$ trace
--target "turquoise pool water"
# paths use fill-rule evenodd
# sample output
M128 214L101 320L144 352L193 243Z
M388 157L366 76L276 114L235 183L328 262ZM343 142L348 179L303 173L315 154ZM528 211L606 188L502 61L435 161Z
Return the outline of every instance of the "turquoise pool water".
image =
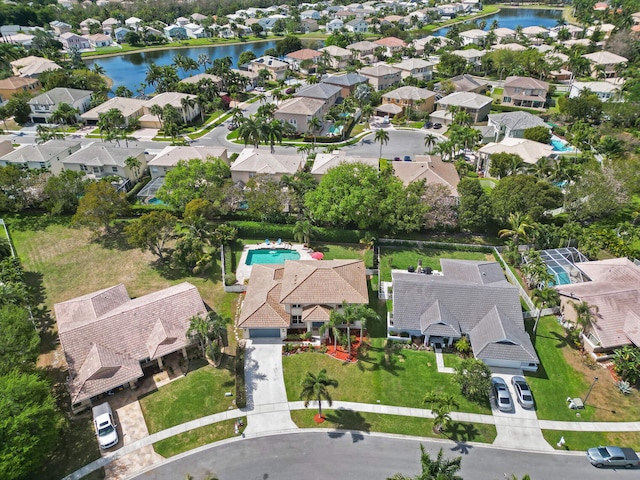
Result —
M248 251L246 259L246 265L265 264L283 264L287 260L300 260L300 255L296 250L282 249L255 249Z
M553 147L554 151L561 152L567 152L574 151L574 148L565 141L554 135L551 139L551 144Z
M337 127L333 125L332 124L329 128L328 133L331 135L340 135L344 127L341 125Z
M166 203L159 199L155 197L152 198L148 200L148 204L159 205L166 205Z

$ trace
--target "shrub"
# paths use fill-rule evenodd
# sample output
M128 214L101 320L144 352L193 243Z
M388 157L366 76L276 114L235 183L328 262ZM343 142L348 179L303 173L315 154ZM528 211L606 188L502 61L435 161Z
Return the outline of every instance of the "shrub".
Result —
M285 224L273 224L251 221L230 221L229 224L238 229L238 237L243 238L281 238L283 239L292 238L293 232L293 225ZM359 243L360 238L362 238L361 232L354 230L347 230L317 227L315 232L314 241L341 243Z
M629 383L630 382L622 381L618 381L616 385L619 391L624 394L627 395L631 393L632 391L631 387Z
M229 286L234 285L237 283L237 279L235 274L233 273L226 273L225 276L224 281L226 286Z
M245 378L244 371L245 349L243 345L238 344L236 348L235 368L236 398L236 404L237 408L246 408L247 404Z
M464 355L467 355L471 350L471 346L469 341L466 337L462 337L457 341L454 343L455 350Z
M300 335L300 340L307 341L311 339L312 337L312 332L310 331L308 331L301 334Z
M405 338L410 338L410 336L409 332L404 331L400 333L400 337Z

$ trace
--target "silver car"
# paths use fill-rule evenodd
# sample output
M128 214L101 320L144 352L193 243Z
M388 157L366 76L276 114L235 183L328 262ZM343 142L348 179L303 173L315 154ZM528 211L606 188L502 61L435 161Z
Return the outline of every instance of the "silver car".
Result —
M511 382L514 388L517 400L523 408L533 409L535 405L533 398L532 393L524 377L520 376L512 376Z
M492 386L497 406L500 411L509 412L513 410L513 405L512 401L506 382L500 377L492 377Z

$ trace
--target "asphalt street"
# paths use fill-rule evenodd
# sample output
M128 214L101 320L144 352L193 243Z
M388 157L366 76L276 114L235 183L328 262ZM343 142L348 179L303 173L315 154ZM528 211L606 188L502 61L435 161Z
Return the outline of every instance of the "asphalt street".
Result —
M221 480L258 480L319 479L337 478L353 480L373 480L384 479L398 472L408 475L420 473L420 442L434 458L440 447L447 457L463 456L460 474L465 480L503 480L515 473L518 479L528 473L532 480L598 480L638 478L638 469L625 470L597 469L590 464L582 453L531 453L472 445L460 445L432 440L421 441L404 438L389 438L357 432L337 432L309 433L305 432L248 439L244 439L214 447L206 447L166 462L149 471L133 477L137 480L176 480L190 475L196 480L204 479L208 474L214 474Z

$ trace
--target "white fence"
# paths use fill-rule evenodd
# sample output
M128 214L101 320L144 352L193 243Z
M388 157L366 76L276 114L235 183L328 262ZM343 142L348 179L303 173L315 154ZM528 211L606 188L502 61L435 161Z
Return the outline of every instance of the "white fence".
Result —
M497 248L494 248L494 253L499 259L502 264L505 274L510 282L511 283L518 288L521 299L522 298L532 314L537 316L537 309L515 275L511 270L506 262L501 255Z

